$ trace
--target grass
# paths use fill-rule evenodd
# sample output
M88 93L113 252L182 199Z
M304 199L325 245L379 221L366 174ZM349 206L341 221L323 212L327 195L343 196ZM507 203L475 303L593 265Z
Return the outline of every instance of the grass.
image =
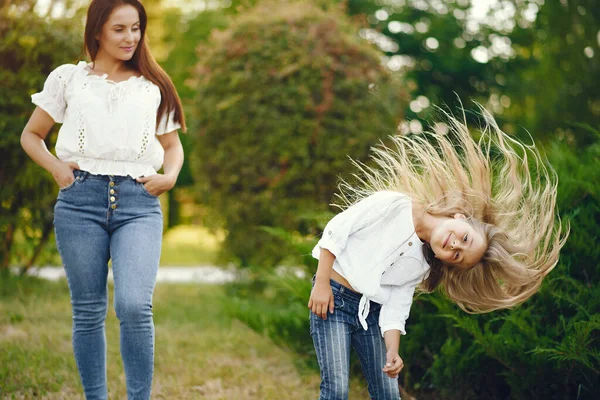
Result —
M221 286L158 284L154 299L154 318L156 329L156 352L153 399L314 399L318 397L319 376L316 370L299 368L294 353L289 349L275 345L269 338L256 332L224 312L228 300ZM0 279L0 399L84 399L72 353L71 338L71 315L68 289L65 281L47 282L31 278L13 280ZM119 351L118 321L111 307L107 319L109 395L116 399L126 398L126 391ZM368 398L364 383L354 380L351 386L352 399Z
M217 261L220 245L224 237L222 233L214 234L204 227L195 225L181 225L168 230L164 235L160 262L161 266L184 266L215 265Z

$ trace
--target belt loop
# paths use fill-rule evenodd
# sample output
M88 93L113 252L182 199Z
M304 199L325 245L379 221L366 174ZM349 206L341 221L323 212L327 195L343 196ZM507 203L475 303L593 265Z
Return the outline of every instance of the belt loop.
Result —
M73 174L78 181L83 182L87 176L88 174L88 172L87 171L79 170L73 170Z

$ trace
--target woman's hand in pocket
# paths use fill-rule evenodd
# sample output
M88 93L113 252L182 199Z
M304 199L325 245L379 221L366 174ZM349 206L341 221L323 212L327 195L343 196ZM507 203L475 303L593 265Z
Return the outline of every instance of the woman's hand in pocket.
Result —
M147 192L154 196L158 196L174 187L176 180L169 176L162 174L157 174L146 177L140 177L135 180L143 184Z
M53 177L59 188L63 189L67 187L73 183L75 179L73 171L80 169L77 163L71 162L58 161L55 165L51 172Z

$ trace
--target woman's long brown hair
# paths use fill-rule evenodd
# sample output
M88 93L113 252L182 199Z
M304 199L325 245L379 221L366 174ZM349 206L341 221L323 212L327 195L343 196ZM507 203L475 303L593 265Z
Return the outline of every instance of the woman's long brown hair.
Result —
M144 77L159 87L161 95L161 101L158 109L156 122L157 128L164 115L173 115L173 120L181 125L181 131L187 131L181 100L173 83L167 74L156 61L150 51L146 38L147 14L140 0L93 0L88 8L84 39L84 47L92 62L95 60L101 44L96 38L101 32L102 28L116 7L124 5L131 5L138 11L140 24L141 37L133 57L124 63L129 67L141 73ZM166 123L167 119L162 122Z

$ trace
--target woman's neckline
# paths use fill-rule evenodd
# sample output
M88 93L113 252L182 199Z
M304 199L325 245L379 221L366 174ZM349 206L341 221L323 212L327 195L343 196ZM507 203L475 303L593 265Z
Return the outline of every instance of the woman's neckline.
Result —
M145 79L143 75L134 75L128 78L121 81L115 81L108 79L108 75L105 73L101 75L94 73L89 67L91 66L85 61L80 61L79 64L83 69L87 77L93 78L105 81L112 84L117 85L134 80L141 80Z

